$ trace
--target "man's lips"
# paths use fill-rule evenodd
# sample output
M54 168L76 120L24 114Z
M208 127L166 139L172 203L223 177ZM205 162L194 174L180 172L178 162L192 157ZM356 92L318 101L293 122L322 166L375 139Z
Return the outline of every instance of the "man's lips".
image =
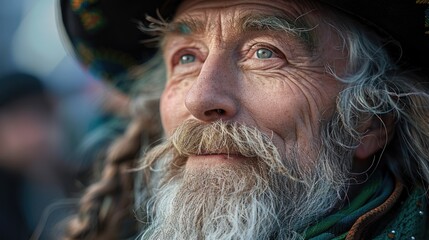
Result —
M244 161L248 158L238 153L202 153L200 154L192 155L188 157L187 165L215 165L223 163L240 163Z
M236 156L242 156L242 155L236 152L203 152L201 153L195 154L195 156L202 156L219 155Z

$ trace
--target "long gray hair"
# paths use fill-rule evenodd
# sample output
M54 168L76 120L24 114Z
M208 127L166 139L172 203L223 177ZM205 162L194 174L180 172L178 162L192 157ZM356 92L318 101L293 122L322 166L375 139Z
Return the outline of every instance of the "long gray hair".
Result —
M429 97L428 91L429 81L428 76L423 75L421 69L406 67L399 59L401 48L399 44L390 38L383 38L373 33L363 26L347 20L338 16L343 21L336 21L335 25L331 24L337 31L339 35L343 40L344 48L348 53L348 74L339 77L330 66L326 66L327 71L347 86L339 95L337 99L337 124L330 127L342 127L346 133L359 140L364 133L358 130L360 125L365 121L372 118L378 119L380 124L387 129L386 120L390 119L394 126L392 140L375 156L375 160L386 166L394 173L395 177L408 183L415 184L428 188L429 178ZM355 147L337 141L338 145L344 147ZM334 139L341 139L340 136L331 136Z

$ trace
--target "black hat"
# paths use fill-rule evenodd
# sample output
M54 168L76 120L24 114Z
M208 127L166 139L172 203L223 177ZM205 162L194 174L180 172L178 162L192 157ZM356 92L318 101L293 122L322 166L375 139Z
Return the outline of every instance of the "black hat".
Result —
M160 11L162 16L167 19L172 17L181 0L60 0L61 18L63 26L78 59L94 74L109 79L113 79L126 72L129 68L145 62L156 50L146 46L141 41L150 38L137 28L137 22L144 20L146 15L156 16L156 10ZM402 47L403 62L415 68L429 73L429 0L369 0L319 0L352 16L399 41Z

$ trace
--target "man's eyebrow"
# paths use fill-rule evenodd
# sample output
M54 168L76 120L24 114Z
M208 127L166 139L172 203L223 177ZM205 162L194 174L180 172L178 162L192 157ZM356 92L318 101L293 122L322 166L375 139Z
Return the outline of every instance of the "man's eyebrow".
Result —
M181 36L194 35L199 33L203 33L205 27L203 22L194 18L186 18L178 20L169 23L165 23L164 27L159 31L160 33L160 38L159 36L160 41L159 44L162 49L164 49L166 41L167 38L172 35L183 35Z
M241 30L243 33L251 31L270 31L287 33L297 38L305 44L309 49L309 50L313 50L316 44L313 30L318 26L311 26L309 22L303 17L293 19L293 18L282 15L248 15L241 18L239 22L239 26L241 26Z
M197 19L188 17L189 18L185 18L169 23L169 31L166 33L173 33L181 35L185 35L201 33L204 32L205 24L201 21Z

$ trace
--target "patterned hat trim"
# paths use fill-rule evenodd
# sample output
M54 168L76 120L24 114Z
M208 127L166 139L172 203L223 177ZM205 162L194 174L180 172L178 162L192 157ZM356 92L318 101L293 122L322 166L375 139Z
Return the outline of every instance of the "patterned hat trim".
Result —
M102 48L99 49L93 48L88 44L81 40L75 40L75 44L77 53L80 60L83 64L90 72L96 76L109 79L116 75L128 72L131 67L137 65L137 62L131 57L127 54L120 51L110 49Z
M82 25L85 29L87 32L92 33L97 31L101 29L108 24L101 10L99 9L91 9L91 6L98 2L98 0L70 0L71 2L72 11L79 15Z

